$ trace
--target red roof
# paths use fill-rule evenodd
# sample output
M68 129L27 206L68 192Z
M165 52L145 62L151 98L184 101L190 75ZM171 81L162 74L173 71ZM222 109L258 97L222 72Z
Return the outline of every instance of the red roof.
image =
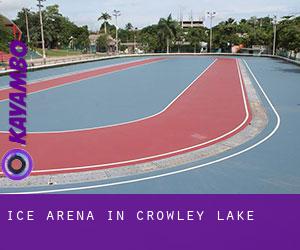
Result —
M16 24L6 17L0 14L0 18L1 18L5 25L6 26L11 28L14 36L14 40L15 39L21 40L22 31L20 29Z

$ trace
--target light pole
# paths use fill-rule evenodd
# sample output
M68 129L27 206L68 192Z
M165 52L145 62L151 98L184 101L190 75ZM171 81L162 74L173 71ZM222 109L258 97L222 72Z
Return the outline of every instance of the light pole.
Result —
M121 14L120 11L116 10L113 11L113 16L115 17L116 21L116 51L117 55L119 53L118 40L118 16L122 15Z
M212 20L213 18L216 14L216 12L212 11L208 11L210 12L207 12L208 17L209 15L210 21L210 48L209 52L211 52L212 48L212 36L213 38L212 29Z
M40 3L45 1L47 0L37 0L38 2L37 6L39 7L40 22L41 30L42 47L43 59L43 63L46 64L46 57L45 48L44 35L43 26L42 13L41 8L44 6Z
M256 27L257 19L254 15L253 20L253 24L254 38L254 43L256 43Z
M27 34L27 38L28 46L30 43L30 36L29 31L28 16L28 9L26 8L24 8L25 16L26 28Z
M138 29L137 26L134 30L134 55L136 52L136 34Z
M276 35L277 31L277 16L275 15L273 19L273 28L274 32L272 33L274 33L273 42L273 57L276 53L276 37L277 33Z

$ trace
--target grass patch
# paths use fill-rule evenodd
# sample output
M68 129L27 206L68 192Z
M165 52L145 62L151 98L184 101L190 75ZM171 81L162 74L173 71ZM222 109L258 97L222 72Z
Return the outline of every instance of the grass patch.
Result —
M56 49L52 49L50 50L46 50L46 56L49 57L62 57L69 56L79 55L83 54L79 51L68 50ZM41 55L42 54L42 50L40 49L38 49L38 51Z

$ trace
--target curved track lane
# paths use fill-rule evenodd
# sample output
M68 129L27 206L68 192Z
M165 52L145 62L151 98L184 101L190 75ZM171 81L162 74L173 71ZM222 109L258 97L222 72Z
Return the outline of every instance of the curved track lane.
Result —
M207 146L225 139L235 134L246 126L251 117L248 107L247 100L236 59L217 59L206 71L201 73L166 109L155 115L145 119L120 125L75 132L40 134L29 134L27 150L33 155L35 163L35 174L78 171L119 166L162 158ZM3 146L0 153L4 153L9 147ZM7 135L1 134L0 139L4 141Z

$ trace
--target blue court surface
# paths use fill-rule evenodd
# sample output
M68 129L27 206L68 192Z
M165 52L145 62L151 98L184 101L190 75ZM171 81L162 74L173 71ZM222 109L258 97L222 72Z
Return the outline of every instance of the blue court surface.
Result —
M266 128L254 138L243 144L230 150L209 158L163 170L102 181L65 185L59 185L40 187L7 188L1 189L1 193L14 192L34 192L85 193L172 193L176 194L201 193L205 194L242 193L300 193L300 96L300 67L284 61L275 59L255 57L239 57L244 63L254 86L266 110L268 117L268 123ZM51 89L29 95L28 100L29 104L28 109L29 113L28 128L30 132L61 131L93 128L127 122L155 114L160 111L178 95L203 71L213 62L215 57L176 57L141 66L128 69L81 81L77 83ZM119 64L147 58L126 58L94 62L30 72L28 77L29 82L115 64ZM8 105L7 101L1 101L0 119L0 130L7 130L7 119ZM8 76L0 77L0 88L6 88L8 81Z

